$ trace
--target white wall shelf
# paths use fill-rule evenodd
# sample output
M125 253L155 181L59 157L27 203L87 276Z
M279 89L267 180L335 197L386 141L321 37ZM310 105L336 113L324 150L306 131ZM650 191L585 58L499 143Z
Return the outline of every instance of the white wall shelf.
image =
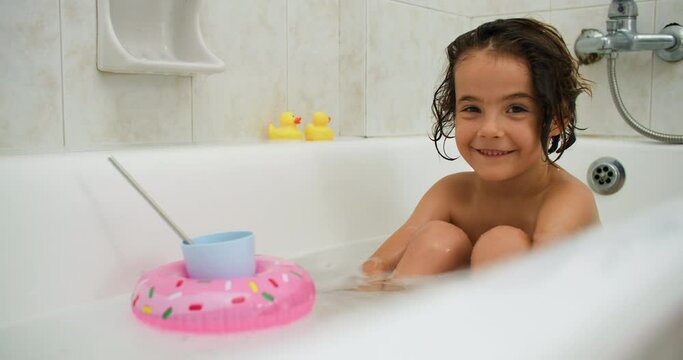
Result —
M97 58L97 68L104 72L161 74L172 75L190 75L221 72L225 69L224 62L213 54L207 47L200 31L199 18L200 0L97 0L98 29Z

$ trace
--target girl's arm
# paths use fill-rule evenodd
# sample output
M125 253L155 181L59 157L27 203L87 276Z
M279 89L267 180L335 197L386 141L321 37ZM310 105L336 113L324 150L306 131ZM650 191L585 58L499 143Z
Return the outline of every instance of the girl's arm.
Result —
M456 179L456 175L451 175L440 180L436 183L425 193L408 220L391 235L373 254L362 266L363 272L370 275L393 271L400 260L409 242L417 230L430 221L437 220L450 221L450 204L452 204L454 182Z

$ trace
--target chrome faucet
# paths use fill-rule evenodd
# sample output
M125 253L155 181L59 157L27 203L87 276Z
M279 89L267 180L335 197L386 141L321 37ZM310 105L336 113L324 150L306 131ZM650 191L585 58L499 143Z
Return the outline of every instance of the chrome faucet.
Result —
M683 27L676 23L667 24L658 34L641 34L637 32L637 23L638 9L634 0L612 0L609 9L606 23L607 31L606 35L595 29L584 29L575 43L574 49L581 65L587 65L598 61L607 55L607 69L608 81L611 95L617 110L626 123L639 133L649 138L668 143L683 144L683 135L662 133L644 126L637 121L627 110L622 100L618 85L616 67L617 57L620 51L633 51L648 50L655 51L659 58L672 63L683 59Z
M638 9L634 0L612 0L610 5L606 22L607 35L595 29L584 29L575 44L575 53L582 64L588 64L598 61L605 55L616 57L619 51L631 51L654 50L661 59L668 61L675 61L683 59L683 27L674 23L667 25L657 34L641 34L637 32L637 23Z

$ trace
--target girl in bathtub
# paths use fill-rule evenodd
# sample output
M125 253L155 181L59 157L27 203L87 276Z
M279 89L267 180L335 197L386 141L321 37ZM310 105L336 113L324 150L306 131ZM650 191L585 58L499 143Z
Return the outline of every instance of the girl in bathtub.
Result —
M367 275L389 274L395 278L435 274L469 266L476 268L527 252L536 247L542 247L600 222L591 189L554 163L575 142L576 114L576 99L581 92L590 93L587 83L578 73L578 66L571 56L558 32L550 26L531 19L507 19L490 22L460 36L446 48L449 64L444 78L434 95L432 110L436 118L431 137L440 155L449 160L455 160L442 152L438 142L454 138L459 154L473 168L472 172L456 173L442 178L427 191L407 221L386 240L361 267Z

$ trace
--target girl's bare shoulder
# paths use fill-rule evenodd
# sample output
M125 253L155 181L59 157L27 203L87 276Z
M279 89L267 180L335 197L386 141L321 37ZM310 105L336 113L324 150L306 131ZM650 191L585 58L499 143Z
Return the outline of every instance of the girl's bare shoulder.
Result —
M535 242L544 243L576 232L585 228L599 223L599 215L592 191L581 181L561 168L548 189L540 207L534 233Z
M471 192L474 176L472 172L466 172L462 173L456 173L443 177L431 186L424 196L422 202L430 204L440 204L448 207L455 202L460 202L468 199L468 197Z
M471 174L455 173L442 178L432 185L430 189L425 193L413 212L408 222L412 224L423 224L427 221L432 220L437 220L450 221L453 204L461 204L466 198L462 197L467 193L462 188L467 188L471 182Z
M471 193L474 185L475 176L473 172L460 172L445 176L436 183L434 184L433 189L448 193L458 197Z
M548 193L549 200L555 197L572 196L578 196L589 199L593 202L593 194L589 187L580 180L562 168L558 168L556 175L554 177Z

